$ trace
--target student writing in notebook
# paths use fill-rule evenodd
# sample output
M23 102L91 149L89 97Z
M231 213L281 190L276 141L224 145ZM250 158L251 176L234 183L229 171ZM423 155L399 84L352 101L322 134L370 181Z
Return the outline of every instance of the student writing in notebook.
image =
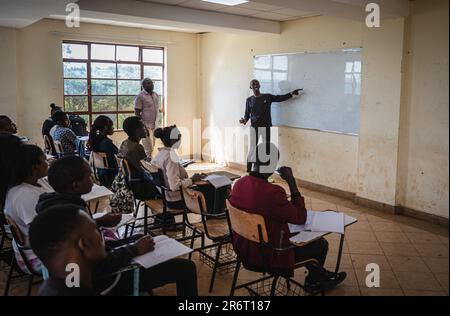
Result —
M279 153L275 145L269 144L270 153L265 161L261 160L255 162L250 175L237 180L233 187L229 200L232 205L244 211L259 214L264 217L269 237L274 246L285 247L290 245L289 239L290 235L288 223L303 225L306 220L307 213L302 195L299 191L294 177L290 167L281 167L278 174L286 181L289 187L291 199L289 201L285 190L280 186L268 182L268 178L275 172L278 161ZM313 258L318 260L322 267L325 263L328 247L327 241L322 238L289 252L277 253L269 249L265 249L264 258L261 258L259 244L233 233L233 245L235 250L244 263L256 267L264 267L267 263L271 269L283 273L292 274L295 263ZM318 269L314 266L308 266L309 274L305 281L305 288L312 292L319 289L320 272L323 276L325 284L321 284L325 290L329 290L344 280L346 276L345 272L335 273ZM262 153L266 148L266 144L262 143L256 148Z
M81 196L90 192L93 186L90 167L86 160L78 156L70 156L59 159L53 163L48 172L48 181L56 192L54 193L41 195L36 210L38 214L53 206L67 204L73 204L85 211L87 206ZM110 274L129 265L134 257L144 254L153 249L153 242L151 237L138 235L126 239L106 241L107 257L94 267L94 284L97 291L102 291L114 285L109 294L114 295L128 294L132 287L132 272L123 273L120 277L119 283L115 284L116 277L111 277ZM190 260L175 258L148 269L141 269L140 278L141 288L149 291L154 288L170 283L176 283L178 295L197 295L197 281L195 264ZM108 214L95 220L98 226L106 226L111 227L117 225L121 216L113 214Z
M43 282L38 292L38 296L93 296L98 294L94 288L93 281L94 267L107 257L101 233L98 231L96 223L83 211L76 205L67 204L54 206L42 212L35 217L30 226L30 243L33 250L44 264L49 273L49 278ZM79 284L72 286L66 283L67 275L74 272L74 264L79 270Z
M156 129L154 133L155 138L161 139L164 147L158 149L158 153L152 161L152 164L163 171L165 185L171 189L166 194L167 204L169 208L178 209L183 209L184 207L180 191L182 187L190 187L205 176L200 174L195 174L190 178L184 167L180 163L180 159L176 151L180 147L182 135L176 125L173 125L168 127ZM211 185L207 183L195 188L202 192L205 196L208 212L214 213L215 212L219 213L223 211L225 200L228 194L229 186L216 189Z

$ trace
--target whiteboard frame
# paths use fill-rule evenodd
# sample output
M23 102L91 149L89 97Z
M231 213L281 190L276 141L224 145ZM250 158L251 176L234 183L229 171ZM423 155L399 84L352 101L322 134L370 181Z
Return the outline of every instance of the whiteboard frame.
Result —
M361 46L359 47L347 48L312 51L293 52L287 53L260 54L253 55L253 62L257 57L268 56L282 56L298 54L305 54L303 55L310 54L322 53L345 52L354 52L358 51L362 53L363 47ZM308 130L320 132L337 134L342 135L354 136L359 137L359 132L358 134L345 132L334 131L330 130L320 129L302 127L298 127L286 125L280 124L282 125L272 125L278 127L279 127ZM254 70L254 62L253 64L253 72ZM364 60L361 60L362 65ZM362 88L362 82L361 85Z

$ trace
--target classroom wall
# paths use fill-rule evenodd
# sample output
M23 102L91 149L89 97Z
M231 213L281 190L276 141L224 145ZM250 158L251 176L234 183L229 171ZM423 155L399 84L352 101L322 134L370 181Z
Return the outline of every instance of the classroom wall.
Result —
M17 108L16 110L17 102L16 98L17 96L17 79L16 38L16 29L0 27L0 80L0 114L7 114L11 119L16 120L17 116Z
M406 207L449 218L449 76L449 0L416 0L411 3L411 15L407 22L405 53L399 149L398 191L397 202Z
M298 52L309 50L324 50L355 47L360 47L362 43L363 28L361 23L329 17L316 17L282 23L282 31L280 35L261 35L249 36L213 33L201 35L201 72L200 76L203 129L213 126L223 131L226 127L239 126L238 119L243 116L246 98L252 94L248 88L253 70L253 56L259 54ZM355 193L357 189L358 148L358 137L285 127L280 127L279 132L279 148L281 152L281 163L291 166L296 176L304 180ZM225 136L220 137L211 137L215 143L213 150L204 143L204 155L219 161L244 163L246 158L236 161L228 159L227 155L232 150L223 146Z
M19 81L17 106L18 116L17 122L23 134L33 138L37 143L41 143L40 132L43 120L49 115L49 105L52 101L62 105L63 99L63 84L61 43L63 39L69 39L104 42L149 45L161 45L167 47L167 122L171 124L175 123L180 126L185 126L192 129L192 121L198 116L197 109L197 34L142 29L82 23L80 28L66 28L64 21L52 20L45 19L30 26L17 31L17 57L19 65L18 74ZM125 133L116 133L113 138L117 144L125 137ZM189 151L184 147L183 154ZM153 42L141 42L141 40Z

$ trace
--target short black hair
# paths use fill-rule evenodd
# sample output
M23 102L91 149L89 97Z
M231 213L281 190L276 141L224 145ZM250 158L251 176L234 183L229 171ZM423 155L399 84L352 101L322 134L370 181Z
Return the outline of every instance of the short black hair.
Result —
M66 112L62 111L57 111L53 113L51 117L54 122L57 123L63 121L65 117L67 114Z
M0 207L1 209L4 205L7 192L12 186L19 184L26 177L23 166L24 166L24 157L21 149L23 145L19 137L16 136L9 133L0 132Z
M169 126L161 128L157 128L154 132L154 137L160 139L166 147L172 147L174 143L175 143L179 140L178 135L180 134L176 134L177 138L174 138L175 135L172 135L172 131L178 127L175 125L171 125L173 126Z
M44 153L43 151L39 146L31 144L23 144L21 147L21 151L23 156L24 162L24 176L27 177L32 175L32 170L33 166L40 164L42 158L46 158ZM21 182L25 180L25 178L20 181Z
M8 127L12 122L12 121L8 116L4 115L0 115L0 129L4 129Z
M45 211L38 213L30 225L29 234L30 245L33 251L41 261L45 264L50 260L52 256L60 250L62 245L79 227L80 213L81 211L79 206L71 204L66 204L49 207Z
M134 136L136 132L136 130L143 124L142 119L136 116L132 116L126 118L123 123L123 129L129 137L130 136Z
M68 156L59 159L54 162L50 167L48 173L48 179L49 183L52 187L57 193L64 193L68 191L71 187L73 182L82 180L85 175L81 172L86 161L85 159L79 156Z

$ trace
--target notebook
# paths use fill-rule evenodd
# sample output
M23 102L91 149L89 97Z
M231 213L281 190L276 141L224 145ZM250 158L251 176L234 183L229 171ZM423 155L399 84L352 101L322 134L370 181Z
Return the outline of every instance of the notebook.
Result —
M155 249L148 253L134 258L133 261L145 268L149 268L172 259L189 253L193 251L192 249L175 240L164 235L153 237L155 244Z
M296 233L304 231L319 232L331 232L343 234L345 226L345 214L340 212L328 211L321 212L313 211L307 211L307 219L305 224L303 225L288 224L291 233Z
M109 229L116 229L120 228L120 227L135 221L135 218L133 214L129 213L125 214L122 214L121 221L114 227L106 227ZM94 219L98 219L107 214L107 212L98 212L92 215L93 220Z
M222 187L227 186L232 184L232 182L228 177L220 175L210 174L212 175L209 175L205 178L203 180L207 181L217 189Z

